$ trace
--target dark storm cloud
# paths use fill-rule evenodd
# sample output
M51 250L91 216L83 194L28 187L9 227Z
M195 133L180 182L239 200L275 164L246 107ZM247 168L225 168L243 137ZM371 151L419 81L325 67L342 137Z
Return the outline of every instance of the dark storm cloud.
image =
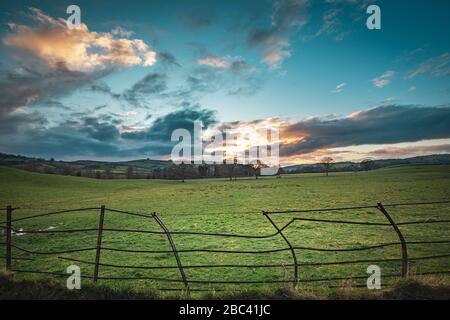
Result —
M434 107L400 106L393 105L374 108L356 113L349 117L336 119L311 118L293 124L282 129L281 134L282 138L303 138L299 142L280 145L280 155L287 156L309 153L321 149L368 144L388 144L404 142L411 142L430 139L450 138L450 106Z
M161 141L166 141L170 143L172 132L177 129L186 129L192 132L194 124L194 121L201 121L204 127L208 127L216 122L214 111L198 108L189 108L177 111L176 111L156 119L151 126L147 130L130 132L126 132L122 134L123 139L136 140L146 140L150 141L154 140Z
M86 133L90 137L96 140L101 141L113 141L117 139L120 135L118 130L115 125L111 124L107 122L99 122L97 118L92 117L88 117L83 119L82 128L78 131Z
M97 117L88 116L84 113L73 115L73 119L67 120L56 125L49 126L45 119L37 113L32 114L16 113L0 116L0 120L6 124L0 127L0 146L3 152L18 154L24 154L43 157L56 157L60 158L75 157L79 158L88 157L125 157L160 156L170 154L174 143L170 140L173 130L183 128L192 132L194 121L199 120L207 127L215 123L215 115L213 111L189 106L156 119L146 130L119 133L117 119L110 115L101 115Z
M0 144L2 139L8 135L13 135L22 130L32 127L39 127L43 126L48 123L44 116L37 112L31 113L14 113L4 114L0 113Z
M27 132L27 138L19 144L5 144L4 148L7 152L49 157L61 157L74 156L81 157L91 156L100 157L117 156L121 152L120 147L116 144L97 140L81 134L77 131L71 128L66 128L58 127L42 130L31 130Z
M82 87L101 77L105 76L109 71L105 70L88 74L83 72L69 70L62 64L58 64L58 68L44 72L24 70L24 72L17 74L9 73L1 75L0 86L0 113L10 112L22 107L32 104L43 103L52 99L61 97L70 93L77 89Z

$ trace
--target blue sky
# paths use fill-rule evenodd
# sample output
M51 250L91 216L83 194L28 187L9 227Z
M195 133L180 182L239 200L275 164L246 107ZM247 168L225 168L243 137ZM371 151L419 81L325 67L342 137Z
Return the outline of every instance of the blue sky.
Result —
M288 0L279 1L249 0L233 1L78 1L85 30L79 34L69 33L57 19L69 16L65 12L70 1L17 1L0 4L0 62L2 92L0 120L3 126L0 151L66 159L113 159L166 156L171 143L152 135L156 121L162 122L181 114L186 118L167 124L168 129L175 124L187 125L203 112L211 125L236 121L243 125L251 121L273 118L287 126L281 131L289 135L285 150L296 150L285 154L287 162L312 161L328 153L340 160L355 160L367 157L390 157L449 152L450 44L450 2L443 0L426 1ZM435 112L432 118L439 122L425 124L443 129L431 135L415 135L394 140L368 138L349 142L315 143L316 149L305 148L306 139L316 142L320 134L312 135L311 117L327 128L348 120L351 114L360 128L358 114L379 116L377 111L384 110L383 120L394 107L395 115L422 114L422 107ZM369 30L366 26L366 7L376 3L381 9L382 30ZM72 41L85 41L86 56L81 58L71 51ZM93 57L99 41L107 41L109 48L98 51L107 58ZM139 40L147 47L140 51L136 49ZM339 153L336 148L350 148L351 152ZM354 132L350 127L349 132L338 131L330 136ZM22 129L12 126L16 122L27 127ZM18 94L11 93L12 88L22 88ZM55 32L61 32L64 36L55 38ZM364 124L373 123L369 117ZM147 60L153 53L154 61ZM408 143L398 147L395 143Z

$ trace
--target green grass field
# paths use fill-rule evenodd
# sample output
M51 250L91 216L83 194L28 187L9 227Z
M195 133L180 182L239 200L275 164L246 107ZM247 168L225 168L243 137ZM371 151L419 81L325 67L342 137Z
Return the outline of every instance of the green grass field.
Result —
M111 208L143 213L156 212L171 231L193 231L261 235L274 233L274 228L260 212L265 211L373 205L379 202L386 203L430 201L450 199L450 166L409 166L354 173L334 173L327 177L321 174L286 175L279 179L273 178L226 180L190 180L185 183L166 180L102 180L31 173L7 168L0 168L0 208L9 205L22 208L14 212L14 218L63 209L106 206ZM399 241L391 227L347 225L297 221L284 231L294 246L344 248ZM174 239L178 249L200 249L263 250L287 247L281 236L266 239L249 239L183 235L175 235ZM14 235L13 243L28 250L39 251L64 250L96 246L97 232L63 234L59 233ZM293 267L249 268L242 269L226 268L186 269L187 280L288 280L293 278ZM179 253L183 265L216 264L292 264L292 258L289 251L263 254ZM96 228L98 224L98 210L25 220L14 225L15 228L42 230L52 227L56 230L79 228ZM103 247L149 250L171 250L165 235L104 232ZM401 251L399 245L374 250L337 253L296 250L299 263L360 259L401 258ZM173 254L149 254L102 251L101 262L111 264L141 266L176 266ZM280 226L295 217L351 220L355 221L386 222L384 217L376 208L352 211L274 215L273 219ZM404 222L431 218L450 219L450 205L428 205L415 207L397 207L389 209L395 220ZM368 263L337 266L299 266L300 279L324 277L366 276ZM426 224L400 227L407 241L449 239L449 224ZM105 220L105 228L143 229L161 231L153 219L122 215L108 211ZM13 261L13 269L43 270L64 273L67 266L74 263L53 256L39 255L32 261ZM119 269L101 266L100 276L108 276L181 278L177 269L148 270L140 269ZM115 288L133 288L139 291L155 288L181 288L181 283L159 283L147 280L133 281L116 281L102 280L99 284ZM450 270L450 257L431 260L410 261L411 274L436 270ZM259 290L270 291L286 285L281 284L243 285L201 285L191 284L193 288L224 290L228 293L243 290ZM409 256L415 257L450 253L450 244L410 245ZM401 262L389 263L378 263L384 274L401 272ZM61 255L70 258L94 261L96 251L90 251ZM322 282L301 285L298 290L328 290ZM93 274L93 265L79 264L84 275ZM17 274L18 278L47 278L43 275ZM30 256L14 249L13 256ZM338 285L349 284L348 280L328 284ZM364 280L350 284L365 284ZM5 260L0 257L0 263L4 266ZM388 281L382 278L382 285Z

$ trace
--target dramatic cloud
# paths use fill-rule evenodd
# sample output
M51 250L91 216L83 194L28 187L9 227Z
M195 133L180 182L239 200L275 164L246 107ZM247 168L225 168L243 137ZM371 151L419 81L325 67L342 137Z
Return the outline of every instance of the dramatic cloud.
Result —
M85 23L74 29L67 28L65 20L61 19L54 19L38 9L31 8L30 18L36 21L38 26L32 27L24 25L8 24L13 31L4 38L4 43L38 59L44 62L50 67L63 63L70 71L87 71L95 68L128 67L141 64L145 66L153 65L156 61L156 53L150 49L146 43L139 39L114 38L113 33L100 33L89 31ZM114 33L119 34L118 30Z
M81 112L73 115L71 120L67 120L57 125L49 126L46 120L39 114L13 113L4 115L6 126L0 126L1 139L0 146L3 152L24 154L43 157L53 157L69 159L98 158L133 158L147 156L166 157L171 151L174 144L171 140L171 135L174 129L182 128L192 131L194 122L198 120L203 122L204 126L208 127L216 123L214 111L193 107L188 107L165 115L156 119L152 124L145 129L124 125L122 121L110 115L88 116Z
M420 64L415 68L409 71L406 76L406 79L412 79L420 75L429 75L433 77L437 77L446 76L450 75L450 54L447 52L437 57L433 57L427 60Z
M253 30L249 33L247 41L250 46L262 48L263 52L262 62L274 69L280 67L284 59L291 57L289 38L307 22L306 11L309 1L307 0L278 0L273 3L273 12L270 27L261 27Z
M99 141L112 141L116 140L119 136L119 132L116 127L116 126L106 122L99 122L99 119L91 117L85 117L78 132L85 132L89 137Z
M390 84L391 80L391 79L395 74L395 72L390 70L386 71L382 74L382 75L371 80L373 85L374 86L378 88L383 88L389 84Z
M450 107L433 107L399 106L392 105L379 107L354 113L347 117L334 119L309 118L282 128L281 135L283 141L290 141L281 145L280 151L283 156L310 153L322 149L369 144L387 144L403 142L411 142L430 139L450 138Z
M42 127L47 124L47 120L40 114L36 112L33 113L15 112L7 114L0 113L0 137L12 136L18 132L31 128L36 127Z
M113 94L108 86L96 81L119 69L139 65L148 66L154 64L156 60L156 53L149 49L148 45L139 39L117 38L113 35L124 35L124 30L119 28L114 29L112 33L100 33L89 31L86 25L82 24L76 29L68 29L63 19L55 19L47 15L38 9L31 8L28 17L34 24L32 26L9 23L11 31L3 39L3 43L15 51L19 66L14 69L14 73L10 72L0 73L0 113L19 110L31 105L48 105L54 99L68 95L83 87L90 87L91 91L107 94L114 98L119 98L118 94Z
M172 132L177 129L186 129L192 132L195 121L201 121L206 128L216 123L215 113L210 110L190 107L190 108L179 110L168 114L155 120L152 125L152 126L147 129L142 131L128 132L122 134L123 138L132 140L149 141L153 140L170 142Z
M62 63L50 70L42 72L35 70L24 69L18 74L7 73L1 75L0 80L0 113L13 111L24 107L31 104L40 102L43 103L52 98L57 98L69 94L75 90L99 79L110 73L110 70L101 70L89 73L68 70Z

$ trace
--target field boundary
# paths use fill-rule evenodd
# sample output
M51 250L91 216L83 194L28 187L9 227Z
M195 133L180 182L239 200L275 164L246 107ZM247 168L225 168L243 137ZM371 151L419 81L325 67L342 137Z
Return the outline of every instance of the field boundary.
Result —
M158 290L181 290L186 292L197 291L211 291L203 288L191 288L192 283L199 286L212 284L225 285L256 284L290 284L295 287L302 283L327 282L343 280L355 280L366 279L368 276L362 276L300 279L298 274L301 266L344 265L381 262L401 262L402 266L398 273L384 274L383 278L407 277L409 272L409 262L419 260L430 260L450 257L450 252L444 254L436 255L413 257L408 256L408 247L415 245L426 245L450 243L450 239L434 240L406 241L398 226L446 223L450 223L448 219L430 219L402 222L396 222L389 212L389 208L401 206L439 205L450 204L450 201L433 201L431 202L420 202L385 204L379 203L375 205L332 208L274 211L262 211L262 214L275 229L274 233L263 235L230 234L224 233L184 231L170 231L155 211L149 214L113 209L104 206L61 210L31 215L13 219L13 213L21 208L15 208L10 205L4 208L0 208L0 212L5 212L6 221L0 225L4 232L5 241L0 243L5 249L5 256L1 256L5 261L5 269L10 272L40 274L55 276L68 277L69 274L39 270L26 270L15 267L23 260L35 260L36 256L55 255L60 259L94 266L94 275L82 276L95 282L102 280L151 280L164 283L179 283L184 286L180 288L158 288ZM297 221L305 221L323 223L372 226L380 228L389 227L395 232L398 242L378 243L380 244L342 248L320 248L292 245L284 231ZM35 251L20 247L13 243L13 235L20 232L26 234L79 233L97 232L97 241L95 246L90 247L56 251ZM215 249L208 249L196 248L178 250L172 235L189 235L201 237L221 237L255 239L266 239L280 236L285 243L285 247L262 250L230 250L225 248ZM292 264L217 264L183 265L179 253L200 252L248 255L264 254L284 251L290 252L292 259ZM275 279L257 280L223 280L219 279L209 280L188 279L185 269L207 269L209 268L292 268L292 279L284 280ZM14 225L21 221L39 218L54 215L59 215L94 210L99 212L98 227L60 230L28 230L18 229ZM321 261L303 263L298 261L296 251L301 250L328 252L343 252L371 250L391 246L400 246L402 254L400 258L378 259L361 259L326 262ZM136 250L102 246L103 232L134 233L144 233L165 235L172 250ZM382 214L386 222L376 222L294 217L281 226L274 222L272 215L338 211L350 211L360 209L373 209ZM101 260L102 251L123 252L135 254L172 254L176 263L174 266L137 266L112 264ZM105 228L104 223L108 212L154 220L162 231L156 231L137 229ZM181 278L141 277L109 277L99 275L101 266L122 269L178 269ZM63 256L69 254L83 251L95 251L95 261L89 261ZM414 275L450 274L450 270L437 270ZM13 256L12 249L19 251L28 256Z

